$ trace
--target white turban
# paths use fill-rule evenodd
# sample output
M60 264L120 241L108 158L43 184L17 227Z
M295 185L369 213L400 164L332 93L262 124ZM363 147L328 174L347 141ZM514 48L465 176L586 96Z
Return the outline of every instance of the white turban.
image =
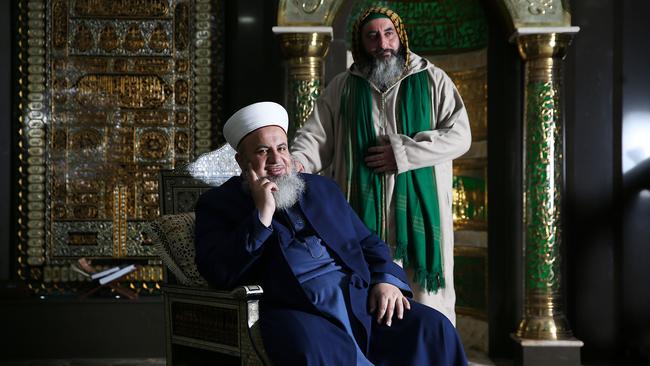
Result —
M281 105L274 102L259 102L247 106L239 110L230 117L226 122L223 129L223 133L226 140L235 150L243 138L250 133L260 128L268 126L276 126L281 127L287 134L288 122L288 113Z

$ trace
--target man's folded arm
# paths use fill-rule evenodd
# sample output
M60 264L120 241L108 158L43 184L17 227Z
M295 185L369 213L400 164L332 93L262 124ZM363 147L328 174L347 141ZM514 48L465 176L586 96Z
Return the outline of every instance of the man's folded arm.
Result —
M217 210L205 207L206 205L199 203L196 210L196 262L200 273L215 287L226 289L230 289L242 284L249 274L251 267L262 253L264 242L272 235L272 229L263 225L260 221L258 211L254 210L249 214L243 217L238 223L225 218L225 215L219 215Z

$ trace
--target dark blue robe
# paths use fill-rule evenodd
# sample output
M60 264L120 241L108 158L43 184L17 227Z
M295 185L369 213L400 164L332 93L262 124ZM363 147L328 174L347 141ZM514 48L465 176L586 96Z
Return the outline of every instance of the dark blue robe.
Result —
M356 365L356 346L341 323L325 315L311 302L286 259L285 250L294 237L275 213L271 235L260 235L262 230L269 230L262 226L250 195L243 190L241 177L233 177L221 186L210 190L201 196L196 206L196 261L202 275L214 286L221 289L228 289L247 284L261 284L264 290L260 308L261 331L267 352L276 365ZM351 208L334 182L322 176L302 174L307 188L298 205L303 215L346 273L344 286L350 312L350 325L358 346L375 365L465 365L466 361L462 346L454 327L441 313L411 301L411 310L406 312L403 320L394 319L391 327L376 324L368 310L368 291L372 277L388 274L405 283L407 279L402 269L392 261L387 245L368 230ZM256 238L266 237L262 242Z

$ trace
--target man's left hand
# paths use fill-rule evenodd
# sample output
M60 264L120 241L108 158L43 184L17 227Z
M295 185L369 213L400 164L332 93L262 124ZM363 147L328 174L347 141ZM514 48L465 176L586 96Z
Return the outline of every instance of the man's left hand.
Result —
M388 326L391 326L393 316L396 315L398 319L402 319L405 310L410 310L410 304L408 300L396 286L386 283L376 283L370 291L369 300L369 308L370 312L375 314L378 324L384 323Z
M397 165L392 147L389 143L376 146L373 146L368 149L368 154L364 159L367 166L372 169L376 172L380 173L385 172L393 172L397 171Z

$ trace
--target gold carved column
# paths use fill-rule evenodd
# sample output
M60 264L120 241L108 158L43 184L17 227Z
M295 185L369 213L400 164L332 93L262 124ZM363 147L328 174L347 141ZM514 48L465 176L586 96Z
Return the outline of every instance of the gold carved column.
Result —
M569 358L577 359L579 365L579 352L582 342L574 338L565 314L562 295L561 250L562 241L561 221L564 156L563 139L564 108L563 83L563 66L562 62L574 34L578 31L577 27L529 28L518 29L515 37L520 55L525 63L525 70L523 130L524 140L524 188L523 206L524 214L524 269L525 292L523 317L516 332L515 338L523 347L523 364L527 364L527 353L536 352L535 358L542 358L551 361L560 352L569 352Z
M289 116L289 127L288 136L291 141L297 129L301 127L313 110L315 102L324 86L324 62L333 35L332 24L343 0L279 0L277 26L272 28L280 43L281 52L287 61L288 68L285 89L285 103Z
M319 96L324 84L323 72L324 62L332 37L332 27L274 27L273 30L279 40L282 53L287 60L288 66L288 71L286 89L286 107L288 111L290 123L289 128L289 141L293 138L295 131L301 127L313 110L315 101Z

